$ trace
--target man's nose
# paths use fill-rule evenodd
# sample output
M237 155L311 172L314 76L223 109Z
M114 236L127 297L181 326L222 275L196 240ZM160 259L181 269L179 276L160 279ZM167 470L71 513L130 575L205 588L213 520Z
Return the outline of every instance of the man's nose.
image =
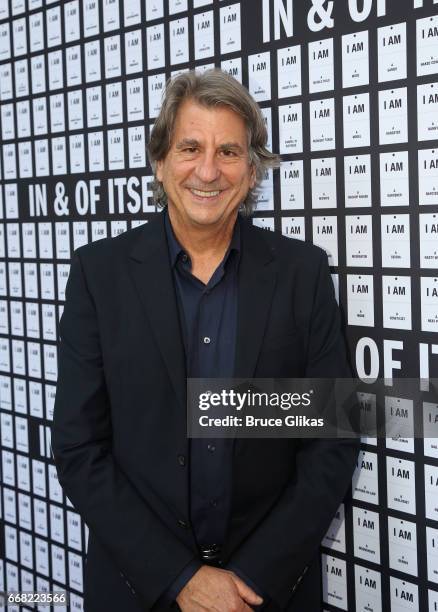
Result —
M206 151L198 158L198 161L195 171L198 178L205 183L210 183L218 179L220 174L220 170L218 161L215 151L210 152Z

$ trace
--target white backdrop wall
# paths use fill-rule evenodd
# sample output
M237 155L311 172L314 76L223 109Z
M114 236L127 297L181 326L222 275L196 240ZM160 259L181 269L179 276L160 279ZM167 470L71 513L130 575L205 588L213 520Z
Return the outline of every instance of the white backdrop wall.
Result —
M167 77L184 69L220 66L246 85L264 110L272 149L282 154L282 169L265 175L254 223L292 237L314 242L326 248L346 326L351 358L359 374L428 378L438 376L438 4L436 0L124 0L82 1L0 0L0 511L0 591L67 589L71 594L71 610L82 611L83 566L88 531L59 486L50 453L50 432L57 372L57 334L72 251L80 245L131 229L156 214L148 190L151 177L145 147ZM365 439L348 500L341 506L322 546L325 610L373 611L438 611L438 444L434 441ZM415 405L388 392L387 400L402 406L407 419L412 417ZM415 406L433 419L438 413L438 404ZM363 408L372 410L375 396L363 395Z

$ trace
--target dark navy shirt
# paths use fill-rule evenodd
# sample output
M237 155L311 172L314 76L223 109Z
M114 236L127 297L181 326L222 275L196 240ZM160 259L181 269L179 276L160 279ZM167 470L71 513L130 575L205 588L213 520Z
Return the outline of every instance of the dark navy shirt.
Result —
M178 307L186 356L187 378L222 378L233 377L234 371L237 319L238 271L240 256L240 217L236 221L228 251L206 285L191 273L191 260L174 235L167 209L165 213L165 226L170 260L177 297ZM199 546L203 547L214 544L221 545L225 537L231 504L233 439L189 439L190 455L189 459L190 473L190 516L193 530ZM202 565L201 559L195 559L188 564L158 602L171 604L182 588ZM236 568L228 566L258 592L257 587Z
M230 245L222 261L206 285L192 274L190 259L174 235L167 211L165 222L171 263L175 285L186 354L187 378L224 378L233 377L237 318L237 274L240 252L240 233L239 220L235 225ZM220 439L190 439L190 513L192 526L198 543L201 547L222 543L225 535L231 500L231 478L232 440Z

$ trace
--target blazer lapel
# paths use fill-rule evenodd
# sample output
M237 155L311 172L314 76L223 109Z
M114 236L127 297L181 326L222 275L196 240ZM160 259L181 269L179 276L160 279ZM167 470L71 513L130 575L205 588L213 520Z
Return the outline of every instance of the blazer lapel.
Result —
M253 377L262 341L276 281L277 270L274 252L261 233L254 228L249 220L243 219L241 226L242 231L241 236L242 245L238 286L238 312L235 366L235 378L249 378Z
M152 330L166 366L174 389L181 406L185 426L186 410L186 380L185 359L178 310L169 257L164 224L164 216L161 212L155 216L144 228L129 253L129 264L132 277Z
M157 214L143 229L130 251L129 256L130 270L141 301L167 368L174 389L185 415L186 407L186 374L184 350L175 293L166 240L163 214ZM273 249L263 237L261 233L252 227L251 221L242 218L241 229L241 255L239 267L237 333L234 377L239 378L251 378L254 373L263 337L276 280L276 261Z

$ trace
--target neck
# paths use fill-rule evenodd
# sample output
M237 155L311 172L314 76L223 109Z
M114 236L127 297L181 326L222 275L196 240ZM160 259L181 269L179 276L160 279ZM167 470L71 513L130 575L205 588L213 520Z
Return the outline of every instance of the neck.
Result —
M193 263L217 259L221 261L230 244L238 212L230 216L214 225L195 225L185 222L173 207L169 205L168 212L174 234L181 245L189 255Z
M213 273L224 257L227 250L230 244L238 212L228 217L222 222L212 225L205 226L189 224L185 222L173 207L169 206L168 211L169 216L174 233L178 241L188 254L191 260L191 273L203 282L207 284Z

